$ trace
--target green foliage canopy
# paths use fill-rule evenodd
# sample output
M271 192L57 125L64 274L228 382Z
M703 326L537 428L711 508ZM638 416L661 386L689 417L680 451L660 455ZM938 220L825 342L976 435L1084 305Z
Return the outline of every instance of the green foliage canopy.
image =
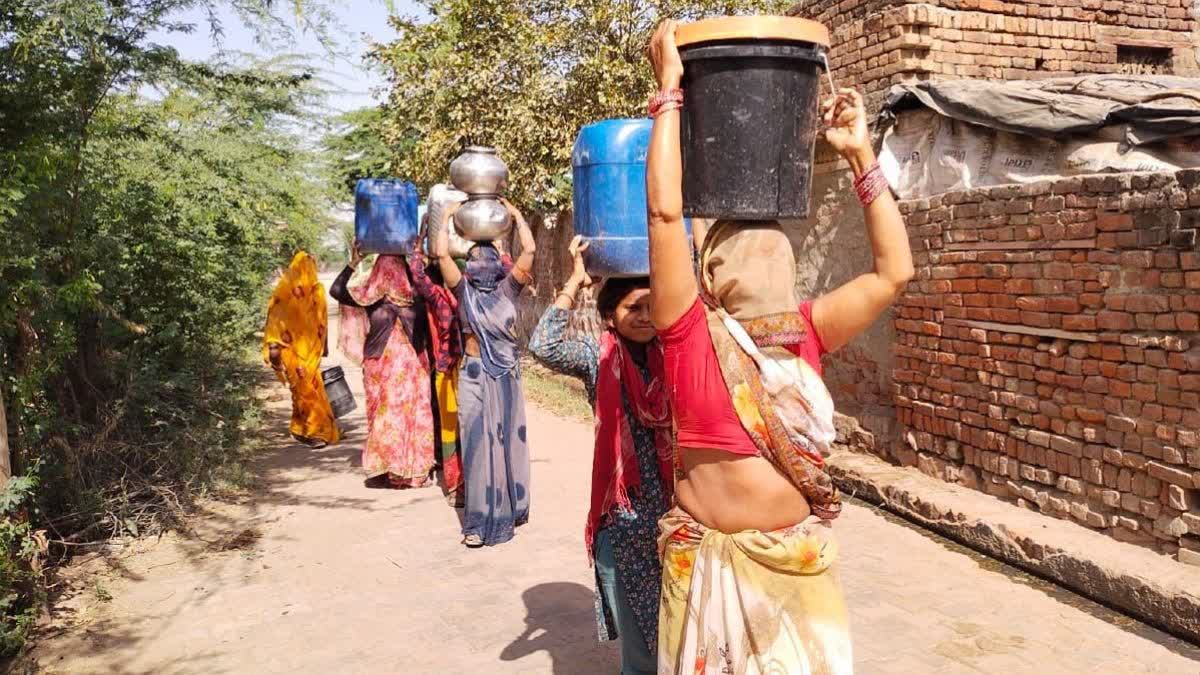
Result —
M448 165L466 143L494 144L509 164L511 197L529 207L554 210L570 204L570 150L580 126L604 118L641 116L655 84L644 54L647 40L661 18L689 19L744 13L782 13L792 2L762 0L420 0L432 20L394 19L399 39L375 49L374 56L388 73L391 85L383 127L385 139L395 152L393 171L425 187L447 179Z
M322 139L321 150L324 158L325 181L337 197L344 199L352 196L355 184L361 178L389 176L391 161L391 151L383 139L383 111L376 107L368 107L342 113L332 118ZM400 143L397 152L403 155L414 143L409 139Z

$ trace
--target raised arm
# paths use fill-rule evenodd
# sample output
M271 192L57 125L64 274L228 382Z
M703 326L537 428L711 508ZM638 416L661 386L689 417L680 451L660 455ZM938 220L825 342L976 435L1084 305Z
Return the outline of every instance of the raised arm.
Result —
M429 277L425 268L428 261L422 251L422 241L428 237L428 214L426 214L419 231L417 239L413 243L406 257L407 266L415 289L419 295L429 303L435 304L439 296L435 284Z
M700 218L692 218L692 234L693 246L697 255L703 250L703 246L706 238L710 223L710 219Z
M329 294L341 304L354 307L361 307L349 292L348 284L351 277L363 258L360 245L356 239L352 245L350 262L335 280L329 289Z
M529 348L532 355L544 365L560 373L579 378L590 392L594 388L598 366L599 347L595 339L590 336L584 336L574 340L567 340L566 335L569 318L580 291L591 285L591 277L587 274L581 255L588 245L581 242L581 237L576 236L570 244L570 249L574 262L574 270L561 291L556 295L552 304L545 312L530 337Z
M462 204L453 204L444 210L442 220L437 230L434 245L434 255L436 256L441 273L446 286L451 289L457 288L462 279L462 274L449 252L449 234L450 220L459 209Z
M873 270L854 279L815 300L812 307L813 324L827 350L834 351L847 344L864 331L894 302L914 273L910 246L902 217L890 191L885 188L874 200L864 206L865 221L874 259ZM849 163L856 179L871 171L877 162L867 129L866 112L861 95L853 89L841 89L836 96L824 102L822 108L826 125L826 139Z
M654 298L651 317L656 329L670 328L694 303L697 296L697 285L693 265L693 260L684 225L682 191L682 166L680 142L680 106L668 104L659 111L654 120L646 164L647 176L648 230L650 257L650 287ZM682 80L683 68L675 40L676 21L668 20L660 24L651 40L650 55L661 94L677 91Z
M500 198L502 202L512 216L517 229L521 247L521 252L514 264L514 270L519 273L514 277L523 285L531 284L536 251L536 242L532 232L520 211L506 199Z
M414 288L421 297L431 304L436 303L439 297L434 283L429 277L425 269L426 259L420 251L419 239L413 246L413 250L408 253L406 260Z

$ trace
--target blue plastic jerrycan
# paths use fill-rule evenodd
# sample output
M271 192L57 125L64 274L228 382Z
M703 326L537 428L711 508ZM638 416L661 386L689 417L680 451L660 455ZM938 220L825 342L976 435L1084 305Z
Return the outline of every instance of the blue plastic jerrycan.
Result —
M644 118L603 120L584 126L577 137L572 156L574 225L576 234L583 236L590 243L585 255L586 268L593 276L616 277L644 276L649 274L649 254L645 163L653 120Z
M419 222L418 211L419 197L416 187L410 182L392 179L367 178L357 181L355 192L355 233L364 251L385 254L403 254L409 251L419 232Z

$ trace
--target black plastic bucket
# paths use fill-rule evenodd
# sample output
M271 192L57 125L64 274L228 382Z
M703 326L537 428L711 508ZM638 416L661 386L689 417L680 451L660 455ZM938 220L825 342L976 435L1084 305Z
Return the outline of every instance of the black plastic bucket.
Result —
M333 413L336 418L340 418L352 412L358 407L349 386L344 378L344 372L341 367L335 366L322 371L322 378L326 393L332 408Z
M820 118L819 101L824 46L806 42L766 40L732 40L684 46L680 50L685 69L681 143L682 147L684 214L691 217L755 220L796 219L808 217L813 157Z

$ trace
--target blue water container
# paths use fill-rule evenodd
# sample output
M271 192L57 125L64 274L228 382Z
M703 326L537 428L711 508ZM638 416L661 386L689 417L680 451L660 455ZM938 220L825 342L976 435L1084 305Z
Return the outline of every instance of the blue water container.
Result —
M364 251L385 254L406 254L418 235L419 227L418 210L419 198L416 187L412 183L393 179L378 179L371 178L357 180L355 192L355 233Z
M584 126L577 137L572 156L573 178L573 200L575 232L590 241L585 255L588 272L596 276L611 277L645 276L649 274L649 255L645 164L653 120L644 118L604 120Z

